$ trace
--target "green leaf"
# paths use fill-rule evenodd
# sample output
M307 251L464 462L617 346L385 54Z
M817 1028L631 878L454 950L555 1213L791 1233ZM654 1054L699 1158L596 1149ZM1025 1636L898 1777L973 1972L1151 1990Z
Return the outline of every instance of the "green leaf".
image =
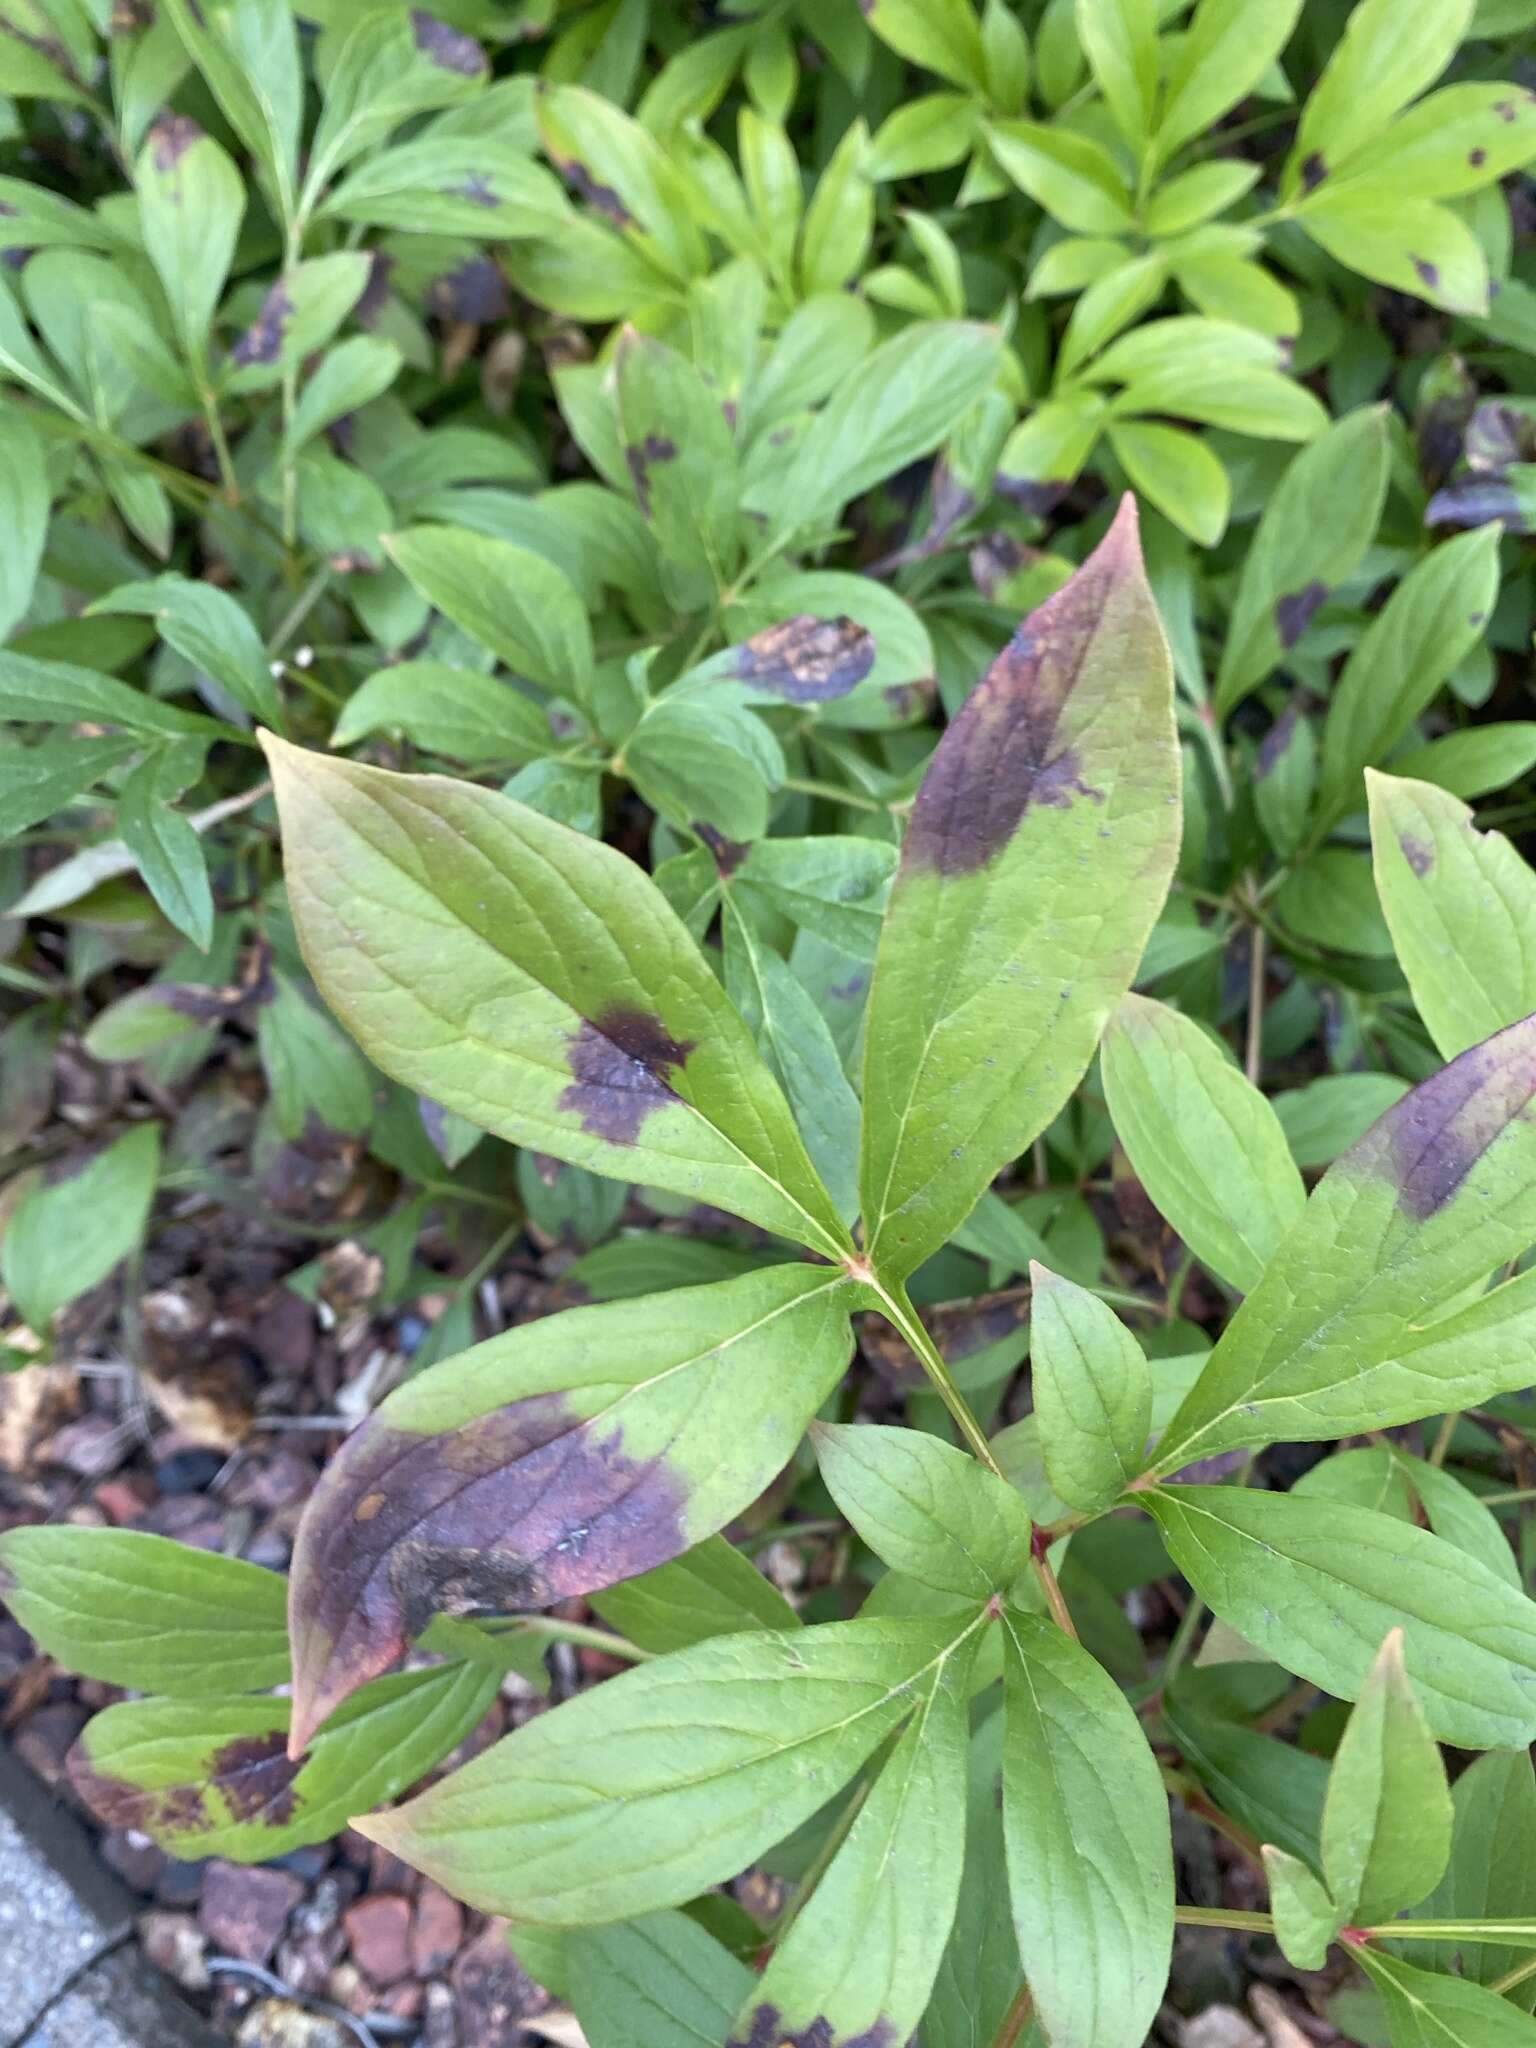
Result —
M1170 67L1161 116L1154 138L1154 161L1165 163L1183 143L1213 127L1220 117L1253 90L1286 45L1301 9L1301 0L1200 0Z
M1536 962L1528 957L1527 939L1536 910L1536 877L1504 834L1477 831L1470 808L1429 783L1368 771L1374 871L1393 943L1418 1009L1439 1051L1449 1059L1536 1010Z
M1073 130L1026 120L993 123L986 132L989 150L1007 176L1065 228L1085 235L1120 235L1132 225L1130 196L1114 158L1099 144Z
M1053 1490L1070 1506L1094 1513L1113 1503L1142 1464L1151 1424L1152 1376L1144 1352L1105 1303L1038 1263L1031 1263L1031 1353L1033 1397L1047 1473Z
M1217 708L1224 716L1248 695L1293 645L1329 592L1353 572L1374 536L1386 488L1388 455L1385 410L1369 407L1343 417L1298 454L1269 498L1245 563L1217 680Z
M1166 1792L1136 1716L1113 1681L1083 1648L1045 1619L1005 1610L1004 1830L1019 1953L1039 2018L1048 2037L1090 2048L1141 2048L1166 1986L1173 1935L1173 1873Z
M334 1012L387 1074L495 1134L609 1174L713 1202L841 1260L848 1241L808 1159L782 1096L695 944L647 877L623 856L500 795L435 777L398 776L290 748L269 739L292 907L310 971Z
M1431 782L1466 800L1501 788L1525 775L1536 762L1536 724L1510 722L1481 725L1456 732L1400 755L1392 761L1393 774Z
M1204 1029L1163 1003L1127 994L1109 1023L1102 1051L1102 1077L1111 1118L1134 1171L1158 1210L1203 1263L1238 1291L1249 1291L1305 1206L1306 1194L1282 1128L1271 1106Z
M1317 769L1317 745L1313 722L1304 712L1300 699L1293 699L1265 736L1254 756L1253 792L1255 808L1270 844L1283 858L1294 860L1302 850L1311 816Z
M702 1888L733 1876L816 1812L909 1714L982 1624L948 1617L915 1620L859 1620L793 1632L722 1637L628 1672L538 1718L392 1814L371 1814L359 1827L477 1907L551 1927L586 1925L689 1900Z
M724 2041L753 1979L751 1971L687 1913L668 1911L571 1935L566 1943L571 2001L589 2048L626 2048L638 2038L650 2048L695 2048Z
M869 1254L883 1277L903 1277L949 1237L1001 1166L1020 1154L1056 1114L1085 1070L1109 1012L1127 988L1166 890L1177 850L1179 765L1171 718L1171 664L1137 546L1134 503L1128 498L1106 540L1066 586L1030 616L951 723L930 762L913 809L881 941L867 1017L861 1183Z
M287 433L287 450L292 456L335 421L362 408L386 391L397 375L403 359L399 350L391 343L373 336L363 335L350 337L326 351L300 392Z
M849 1359L848 1282L825 1268L778 1266L715 1285L570 1311L511 1332L417 1375L388 1398L334 1457L307 1508L295 1549L291 1617L295 1648L295 1741L299 1741L360 1684L388 1667L433 1611L538 1607L642 1573L676 1558L743 1510L781 1470Z
M1303 108L1283 186L1288 197L1299 185L1309 190L1385 129L1391 117L1430 85L1450 61L1467 31L1473 0L1424 0L1406 15L1392 0L1359 0L1348 16L1344 31Z
M1347 1917L1332 1901L1326 1888L1305 1862L1272 1844L1262 1846L1263 1865L1269 1883L1270 1909L1275 1919L1275 1937L1286 1959L1299 1969L1318 1970L1324 1966L1327 1950Z
M184 114L164 113L152 127L135 168L140 223L146 252L162 284L181 351L194 366L206 362L210 324L227 278L246 203L243 180L227 153Z
M1253 1446L1281 1439L1330 1439L1464 1406L1532 1383L1531 1295L1524 1275L1438 1318L1435 1312L1527 1249L1536 1230L1536 1134L1525 1109L1536 1083L1532 1057L1536 1020L1527 1020L1479 1044L1400 1100L1331 1168L1215 1348L1200 1380L1171 1424L1158 1456L1161 1471L1234 1445Z
M1259 166L1237 159L1218 158L1194 165L1164 183L1153 196L1147 210L1147 230L1155 237L1178 235L1227 210L1250 189L1260 175Z
M992 382L1001 361L1000 338L995 328L959 321L915 322L880 345L846 377L808 427L786 464L774 475L769 503L760 485L749 502L770 512L773 533L825 526L850 500L939 446Z
M1009 1895L1000 1794L1003 1715L997 1710L976 1730L970 1746L965 1824L965 1857L955 1921L922 2029L924 2048L975 2048L994 2040L1020 1989L1021 1974ZM1026 2031L1026 2048L1038 2048Z
M377 671L346 701L331 736L331 748L344 748L379 730L396 731L425 750L470 764L521 762L541 757L555 747L546 711L528 696L489 676L436 661L407 661Z
M1192 1712L1177 1690L1164 1704L1169 1729L1184 1758L1220 1807L1251 1833L1299 1860L1315 1861L1328 1772L1325 1760L1288 1743L1228 1721L1209 1718Z
M123 841L148 888L168 920L202 952L212 943L214 905L200 836L184 816L172 809L162 794L163 754L150 754L133 769L122 786L117 821Z
M210 20L189 0L166 0L166 11L186 51L204 77L227 120L268 172L281 216L291 217L304 94L296 21L286 0L239 0L215 12Z
M53 737L32 746L12 745L0 758L0 841L22 832L74 801L137 749L135 739L124 735L87 738Z
M1011 1584L1030 1564L1031 1521L1017 1492L962 1451L923 1430L881 1426L814 1423L810 1430L824 1484L859 1536L890 1567L935 1588L980 1601Z
M1333 258L1373 281L1425 300L1448 311L1474 316L1487 313L1490 294L1488 264L1480 243L1458 215L1437 201L1404 196L1385 173L1378 184L1348 182L1335 188L1326 184L1296 209L1296 218L1314 240Z
M477 135L435 137L430 135L384 150L350 174L319 209L321 215L399 231L469 238L492 242L561 234L570 215L569 204L551 176L514 147Z
M870 0L864 16L875 33L902 57L971 91L985 90L987 82L986 61L980 26L969 0Z
M1231 485L1222 463L1201 440L1186 431L1156 422L1112 419L1108 428L1109 443L1132 485L1181 530L1204 547L1216 546L1225 530L1231 502Z
M289 1677L284 1581L280 1575L231 1557L194 1548L154 1534L118 1529L39 1525L13 1528L0 1535L0 1596L43 1653L78 1675L116 1686L192 1697L278 1685Z
M1392 2048L1532 2048L1536 2042L1536 2021L1504 1997L1473 1983L1418 1968L1372 1946L1356 1951L1357 1959L1372 1981L1385 2008Z
M709 827L725 842L743 844L761 836L767 829L772 793L784 780L786 769L782 750L767 725L748 710L725 701L704 702L668 697L650 707L624 745L624 765L636 788L653 809L681 831Z
M94 601L90 612L152 617L162 639L255 716L281 728L283 708L265 650L247 612L230 594L209 583L170 574L122 585Z
M1051 399L1031 412L1009 436L999 456L998 490L1027 510L1044 513L1057 503L1080 472L1094 448L1107 418L1107 402L1097 393L1079 390L1059 399Z
M1331 699L1324 730L1318 823L1323 828L1360 803L1362 770L1384 760L1482 635L1497 598L1499 582L1499 528L1495 523L1452 538L1423 557L1398 584L1354 644Z
M1172 1559L1215 1613L1276 1662L1344 1700L1359 1696L1382 1639L1392 1628L1403 1628L1408 1671L1430 1727L1441 1740L1466 1748L1523 1745L1536 1729L1536 1613L1531 1602L1443 1540L1396 1518L1343 1503L1219 1486L1164 1486L1140 1496L1158 1523Z
M372 1121L375 1074L354 1046L287 976L274 972L271 998L262 1005L257 1018L257 1041L277 1126L290 1143L300 1140L312 1119L324 1128L359 1136Z
M939 1666L927 1680L910 1720L860 1808L846 1839L746 2000L728 2040L734 2048L799 2033L802 2039L906 2041L923 2016L953 1923L962 1871L968 1737L968 1688L974 1645Z
M1284 1091L1271 1099L1297 1166L1305 1170L1328 1166L1406 1093L1408 1084L1396 1076L1372 1073L1321 1076L1299 1089Z
M6 533L6 545L0 556L0 639L4 639L28 613L48 531L51 492L42 442L17 405L7 405L0 416L0 520Z
M812 1160L845 1224L858 1214L857 1165L860 1110L829 1026L810 993L788 962L759 936L748 919L734 913L737 900L733 890L727 898L733 912L724 919L723 960L726 992L755 1034L763 1056L783 1087Z
M1529 1755L1523 1751L1493 1751L1474 1760L1452 1787L1454 1820L1450 1860L1441 1882L1418 1910L1425 1918L1481 1921L1536 1916L1536 1780ZM1516 1961L1506 1948L1473 1940L1415 1947L1415 1953L1464 1978L1487 1986L1504 1976ZM1535 1980L1516 1993L1516 2002L1528 2010L1536 1989Z
M1076 27L1092 73L1124 139L1138 153L1149 135L1159 75L1157 0L1076 0Z
M429 603L518 674L581 703L589 698L593 663L592 639L586 611L575 588L560 570L532 550L455 527L428 525L385 537L386 552Z
M782 1630L799 1626L799 1617L782 1594L746 1557L721 1535L713 1535L672 1561L615 1586L594 1590L588 1601L609 1625L643 1649L657 1655L682 1649L715 1636L758 1630Z
M1450 1854L1453 1814L1444 1765L1405 1672L1402 1629L1392 1629L1383 1642L1335 1752L1322 1821L1321 1850L1327 1886L1344 1920L1364 1926L1384 1921L1421 1902L1442 1877Z
M719 399L695 368L679 353L626 327L615 355L615 392L623 453L639 508L651 526L662 553L682 570L708 573L721 585L741 557L737 533L737 504L741 487L735 442Z
M729 878L729 886L748 909L762 908L788 917L800 928L865 961L874 959L886 897L897 859L896 849L880 841L830 835L804 839L769 838L753 846Z
M285 1755L288 1703L280 1698L147 1699L112 1706L91 1720L69 1758L70 1783L85 1805L106 1825L148 1835L172 1855L188 1861L213 1856L261 1863L337 1833L357 1807L391 1799L443 1759L475 1726L495 1697L502 1674L496 1663L465 1660L381 1679L357 1694L319 1735L301 1762Z
M46 1336L56 1312L102 1281L142 1240L158 1173L160 1148L158 1124L137 1125L55 1180L32 1179L11 1211L0 1244L0 1281L31 1330Z

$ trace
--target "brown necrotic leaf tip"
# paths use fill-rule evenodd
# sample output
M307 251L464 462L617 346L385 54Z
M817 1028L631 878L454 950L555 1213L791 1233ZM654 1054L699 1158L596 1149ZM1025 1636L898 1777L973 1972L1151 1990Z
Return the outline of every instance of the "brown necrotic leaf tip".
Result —
M1127 494L1104 540L1067 583L1030 614L954 717L934 754L914 805L903 852L903 869L951 878L979 871L1008 843L1030 810L1038 806L1065 809L1080 801L1102 802L1102 794L1083 779L1077 749L1062 737L1063 719L1112 592L1141 565L1135 500Z
M387 1669L438 1612L454 1616L534 1609L629 1578L677 1556L688 1544L682 1521L687 1489L663 1458L627 1457L620 1429L583 1419L560 1393L510 1403L453 1429L429 1435L394 1427L380 1415L359 1429L329 1466L303 1518L296 1547L288 1608L296 1674L289 1755L299 1755L317 1725L361 1684Z

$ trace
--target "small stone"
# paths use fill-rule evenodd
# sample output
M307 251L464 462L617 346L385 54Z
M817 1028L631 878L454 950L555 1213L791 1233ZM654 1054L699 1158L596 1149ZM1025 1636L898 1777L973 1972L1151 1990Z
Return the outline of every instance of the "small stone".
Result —
M376 2010L400 2020L414 2020L420 2017L424 2002L425 1987L418 1981L407 1979L388 1988L381 1996Z
M177 1450L160 1461L154 1468L154 1479L161 1492L168 1495L204 1492L228 1461L223 1451L205 1446L196 1446Z
M415 1975L425 1978L439 1975L449 1967L463 1942L465 1929L465 1915L459 1903L434 1883L424 1882L418 1894L411 1933L411 1962Z
M476 2048L522 2048L522 2019L548 2002L520 1967L506 1942L506 1921L493 1919L460 1954L451 1973L460 2036Z
M215 1948L241 1960L260 1965L267 1962L283 1933L290 1913L302 1897L304 1888L298 1879L285 1872L269 1868L241 1866L215 1858L204 1870L199 1915L200 1926Z
M413 1868L380 1844L370 1844L367 1868L367 1890L372 1893L386 1892L408 1894L414 1890L420 1876Z
M412 1917L410 1900L398 1894L375 1891L352 1903L342 1916L354 1961L374 1984L385 1987L408 1975L412 1967L410 1947Z
M155 1887L156 1903L170 1907L196 1907L199 1902L206 1864L204 1860L188 1861L166 1856Z
M153 1895L166 1861L165 1853L147 1837L134 1831L109 1830L102 1836L99 1847L103 1861L133 1889L147 1896Z
M65 1425L40 1449L41 1462L57 1465L83 1478L102 1478L114 1471L124 1461L125 1435L119 1424L105 1414L89 1414Z
M434 1981L425 1987L421 2048L461 2048L462 2037L458 2025L456 2000L448 1984Z
M162 1910L143 1913L138 1922L139 1934L145 1953L156 1966L185 1989L199 1992L207 1987L209 1979L205 1958L207 1941L191 1914Z
M1182 2023L1179 2036L1180 2048L1266 2048L1263 2038L1242 2013L1232 2006L1217 2005Z
M357 2048L357 2036L341 2021L330 2015L315 2012L287 1998L266 1998L251 2007L241 2019L234 2037L238 2048Z
M50 1787L62 1786L65 1776L65 1760L89 1717L87 1711L71 1700L51 1702L30 1715L11 1738L13 1750L30 1769Z

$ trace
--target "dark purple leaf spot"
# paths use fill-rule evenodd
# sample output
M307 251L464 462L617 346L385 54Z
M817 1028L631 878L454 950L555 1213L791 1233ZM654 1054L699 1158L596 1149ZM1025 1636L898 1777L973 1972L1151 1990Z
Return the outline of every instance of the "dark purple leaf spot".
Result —
M1528 1119L1530 1099L1536 1091L1536 1027L1527 1018L1466 1051L1392 1107L1348 1156L1366 1169L1381 1169L1399 1189L1398 1204L1404 1215L1425 1223L1449 1202L1488 1149L1512 1121Z
M1467 474L1435 493L1426 507L1424 518L1426 527L1447 526L1469 528L1501 520L1514 532L1526 531L1525 514L1514 488L1503 478L1491 475Z
M96 1771L89 1758L85 1737L74 1745L65 1762L72 1789L89 1811L108 1828L136 1831L154 1836L197 1834L211 1827L203 1786L186 1785L148 1788Z
M468 177L457 185L447 188L445 196L454 197L483 208L496 209L501 203L488 181L482 176L476 174Z
M295 1806L293 1785L299 1766L287 1758L285 1734L276 1732L267 1735L238 1738L217 1749L210 1760L210 1777L235 1821L280 1828L292 1819Z
M1402 834L1398 840L1403 855L1415 876L1422 878L1431 871L1435 863L1435 849L1433 843L1411 834Z
M1438 269L1433 263L1417 256L1411 258L1416 273L1427 289L1434 291L1439 289L1440 279Z
M353 309L353 317L361 327L371 328L383 310L389 295L389 280L397 259L386 252L375 250L370 252L370 267L367 281L361 294Z
M937 692L936 679L924 678L885 686L881 694L894 720L900 723L915 722L930 709Z
M1022 568L1038 558L1040 552L1011 535L995 532L984 536L969 549L968 564L975 587L989 600L996 599L1003 585Z
M18 209L7 202L0 201L0 217L7 218L13 218L18 217Z
M669 437L649 432L641 443L626 444L624 454L640 509L649 518L651 509L650 470L654 465L674 460L677 454L676 444Z
M1494 110L1499 117L1507 123L1513 123L1517 118L1517 110L1513 102L1509 100L1500 100L1494 104Z
M553 160L559 172L571 190L590 205L614 226L621 229L635 225L634 218L614 188L597 180L585 164L574 158L558 159Z
M418 1111L424 1131L435 1152L447 1163L452 1149L447 1136L444 1107L431 1098L418 1096Z
M1011 476L1000 472L994 482L999 494L1028 514L1038 517L1045 517L1059 504L1071 487L1070 481L1045 480Z
M454 1429L428 1436L371 1420L354 1433L329 1467L301 1525L295 1558L291 1609L301 1696L295 1707L296 1742L358 1686L389 1667L433 1616L532 1609L604 1587L668 1561L687 1547L683 1480L660 1456L639 1461L625 1455L620 1429L581 1418L562 1394L545 1394L505 1405Z
M882 2018L856 2035L837 2032L826 2017L817 2017L800 2031L788 2032L778 2006L761 2002L748 2017L748 2032L744 2035L733 2032L727 2048L896 2048L896 2033L890 2022Z
M278 282L269 289L256 319L231 349L231 362L241 367L257 364L271 364L278 359L288 321L294 309L290 298L282 284Z
M638 1010L612 1009L593 1021L584 1021L569 1041L567 1057L574 1080L560 1095L558 1107L577 1114L584 1130L613 1144L634 1144L648 1115L679 1101L664 1077L668 1070L683 1065L694 1046L674 1039L655 1016Z
M1475 168L1481 168L1486 162L1486 150L1480 147L1476 147L1469 152L1468 159L1469 164Z
M836 1001L851 1002L859 1000L866 991L868 984L868 975L861 971L851 976L847 982L830 986L827 990L828 997Z
M154 168L163 173L175 168L186 151L202 138L204 132L194 120L182 114L166 113L159 117L150 128L148 136Z
M506 318L510 310L510 298L504 276L493 260L486 255L470 259L434 281L429 290L430 309L443 320L477 326L486 325Z
M1276 627L1282 649L1288 649L1294 646L1328 595L1327 585L1314 578L1299 590L1282 596L1276 602L1274 614Z
M437 67L468 77L477 77L487 68L484 52L474 40L423 10L413 8L409 17L415 48Z
M1298 707L1291 704L1273 724L1258 748L1255 759L1255 780L1261 781L1267 778L1275 769L1287 751L1297 724L1299 713Z
M913 807L902 856L901 874L926 871L949 877L980 871L1007 844L1033 806L1068 809L1080 798L1102 803L1102 793L1084 782L1076 749L1060 738L1060 726L1112 592L1136 558L1135 502L1128 497L1108 535L1072 578L1028 616L955 716L934 752Z
M828 701L846 695L867 675L874 663L876 651L873 635L846 615L826 620L800 613L786 621L756 633L733 650L732 674L739 680L796 704Z
M1307 192L1314 191L1324 180L1327 174L1327 165L1319 152L1313 150L1304 160L1301 166L1301 181L1303 190Z
M751 851L750 843L732 841L707 822L695 820L691 829L712 855L717 872L722 878L730 876Z

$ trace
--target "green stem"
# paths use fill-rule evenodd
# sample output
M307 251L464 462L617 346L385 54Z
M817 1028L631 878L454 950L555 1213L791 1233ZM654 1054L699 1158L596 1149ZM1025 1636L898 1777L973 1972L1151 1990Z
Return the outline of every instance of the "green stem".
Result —
M1033 2014L1033 1999L1027 1984L1021 1986L1010 2005L994 2039L993 2048L1014 2048Z
M1205 1602L1197 1595L1192 1595L1184 1614L1181 1618L1169 1646L1158 1681L1160 1690L1165 1694L1172 1685L1186 1660L1206 1611Z
M499 1636L536 1636L596 1650L608 1655L634 1662L649 1661L654 1654L625 1638L597 1628L549 1616L533 1615L517 1618L510 1627L493 1631Z
M269 637L265 647L269 655L278 656L296 633L329 585L333 573L328 563L321 563L290 609Z
M780 786L784 789L829 800L865 812L883 815L890 813L890 806L833 784L802 778L786 778Z
M1536 1974L1536 1958L1532 1958L1509 1972L1496 1979L1488 1988L1501 1997Z
M876 1279L871 1284L888 1319L904 1337L922 1365L973 1455L995 1476L1004 1478L983 1430L954 1381L945 1362L900 1285L888 1288Z
M239 502L240 490L214 393L209 385L203 384L199 386L199 394L225 495L231 504Z
M1444 1416L1427 1462L1437 1469L1443 1467L1460 1417L1460 1411L1453 1411Z
M787 1935L803 1907L810 1899L848 1835L866 1799L877 1772L872 1770L851 1795L799 1883L768 1930L767 1945L773 1947L781 1943Z
M1272 1934L1274 1927L1273 1915L1265 1913L1181 1906L1175 1908L1175 1921L1180 1925L1227 1929L1235 1931Z

